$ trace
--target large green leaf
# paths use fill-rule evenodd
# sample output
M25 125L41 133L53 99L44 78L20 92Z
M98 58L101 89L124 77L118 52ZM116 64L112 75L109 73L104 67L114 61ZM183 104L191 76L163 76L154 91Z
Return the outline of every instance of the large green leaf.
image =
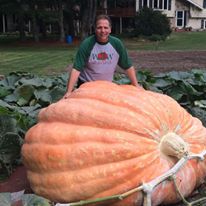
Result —
M190 84L186 81L183 80L181 85L180 83L181 90L183 91L183 92L191 97L192 95L197 96L203 95L202 94L202 92L198 91Z
M0 205L3 206L11 206L11 193L0 193Z
M130 84L130 80L126 77L122 78L121 78L114 81L115 83L120 84Z
M65 93L65 90L56 86L56 87L51 90L50 89L51 102L56 102L62 98Z
M36 90L35 89L34 94L36 98L38 101L38 103L42 105L42 106L46 106L52 102L51 95L50 96L50 91L48 89L44 89L42 88L38 90Z
M203 109L206 109L206 100L196 100L195 102L194 100L194 105Z
M206 117L205 112L206 114L206 109L195 106L191 107L191 105L189 108L189 112L194 116L201 120L204 126L206 127Z
M5 177L10 175L12 172L13 165L20 157L21 145L22 147L23 141L19 135L15 133L7 132L5 135L1 136L0 137L0 163L1 175L5 176ZM4 173L6 174L3 174Z
M17 123L16 119L8 115L0 115L0 136L1 136L7 133L8 132L12 132L17 133L17 129L16 125Z
M30 79L22 78L19 82L19 84L26 85L28 85L36 87L36 88L40 87L44 86L42 87L48 88L52 87L53 83L53 81L51 79L47 78L33 77L35 78Z
M181 80L188 79L192 78L193 75L189 72L177 71L171 71L173 72L169 72L168 74L170 78L176 81Z
M17 97L17 103L19 106L28 105L29 105L29 103L31 99L34 94L35 88L31 85L22 85L18 87L17 87L15 91L14 92L16 93Z
M0 86L0 98L4 98L6 96L11 93L7 87L4 87Z
M23 143L23 141L21 137L19 136L18 131L17 121L14 117L7 115L1 115L0 118L0 160L1 178L6 177L10 175L12 171L12 167L15 161L20 158L20 154L21 146Z
M23 206L51 206L51 202L49 200L42 197L38 196L34 194L25 194L24 196L23 194L22 203L23 201Z
M0 85L1 85L10 89L14 89L15 88L15 84L20 78L20 76L15 73L13 73L11 74L7 76L6 75L6 79L5 77L4 79L0 81Z
M22 191L19 192L21 193L17 195L21 197L16 198L17 194L11 193L0 193L0 206L11 206L12 202L14 203L18 200L15 201L15 199L20 199L22 202L21 206L51 206L51 201L50 201L47 199L34 194L22 194ZM15 194L15 198L11 198L14 196Z
M200 82L201 83L202 83L206 82L206 71L198 69L194 69L191 71L193 74L196 81L197 79L196 83Z
M4 102L5 101L9 103L17 103L18 98L17 94L13 93L13 94L8 95L4 98ZM13 91L14 91L14 90L13 89Z
M167 88L167 87L171 86L171 81L164 79L159 78L157 79L156 79L155 83L153 85L154 87L158 87L159 89L163 88Z
M175 100L180 102L180 101L185 94L185 92L181 90L179 86L176 85L176 86L171 87L167 90L164 92L169 96L170 96L175 99Z

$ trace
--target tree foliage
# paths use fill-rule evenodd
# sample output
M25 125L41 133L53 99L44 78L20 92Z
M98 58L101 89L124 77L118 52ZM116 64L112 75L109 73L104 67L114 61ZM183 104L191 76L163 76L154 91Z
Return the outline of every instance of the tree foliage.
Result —
M92 27L96 14L97 0L83 0L85 1L77 0L22 0L0 0L0 13L7 14L12 14L16 16L17 20L17 29L20 33L20 39L24 41L25 35L25 29L24 29L26 22L30 21L32 26L31 32L35 41L38 42L41 34L43 38L46 38L47 32L47 28L52 25L59 35L59 39L61 42L65 40L65 36L68 34L73 36L75 32L74 20L81 22L81 29L78 34L81 38L85 38L92 31Z
M154 10L150 8L146 7L142 8L137 14L135 18L135 35L137 36L141 35L146 36L158 35L161 36L162 39L165 39L171 32L169 19L167 18L165 14L164 14L160 11Z

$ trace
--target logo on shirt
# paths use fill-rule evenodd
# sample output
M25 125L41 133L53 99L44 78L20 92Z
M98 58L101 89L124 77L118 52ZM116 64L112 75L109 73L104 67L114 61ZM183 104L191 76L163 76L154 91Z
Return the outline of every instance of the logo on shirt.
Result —
M102 52L94 53L91 54L89 62L92 64L111 64L113 60L113 55L114 55L113 53L109 54L111 53L107 53L104 51L100 51Z
M97 57L98 60L104 60L108 59L108 54L106 52L102 52L98 54Z

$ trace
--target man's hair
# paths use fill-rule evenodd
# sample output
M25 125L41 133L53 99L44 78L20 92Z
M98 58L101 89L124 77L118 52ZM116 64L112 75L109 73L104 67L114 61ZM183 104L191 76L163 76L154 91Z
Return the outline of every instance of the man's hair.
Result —
M98 15L95 20L95 28L96 26L98 21L101 20L108 20L110 27L112 27L112 22L109 16L104 14L100 14L102 15Z

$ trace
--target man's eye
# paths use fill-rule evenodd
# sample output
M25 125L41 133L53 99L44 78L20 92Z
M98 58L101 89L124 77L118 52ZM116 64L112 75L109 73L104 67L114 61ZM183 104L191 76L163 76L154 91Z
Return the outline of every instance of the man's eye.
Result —
M108 29L108 27L97 27L97 29Z

